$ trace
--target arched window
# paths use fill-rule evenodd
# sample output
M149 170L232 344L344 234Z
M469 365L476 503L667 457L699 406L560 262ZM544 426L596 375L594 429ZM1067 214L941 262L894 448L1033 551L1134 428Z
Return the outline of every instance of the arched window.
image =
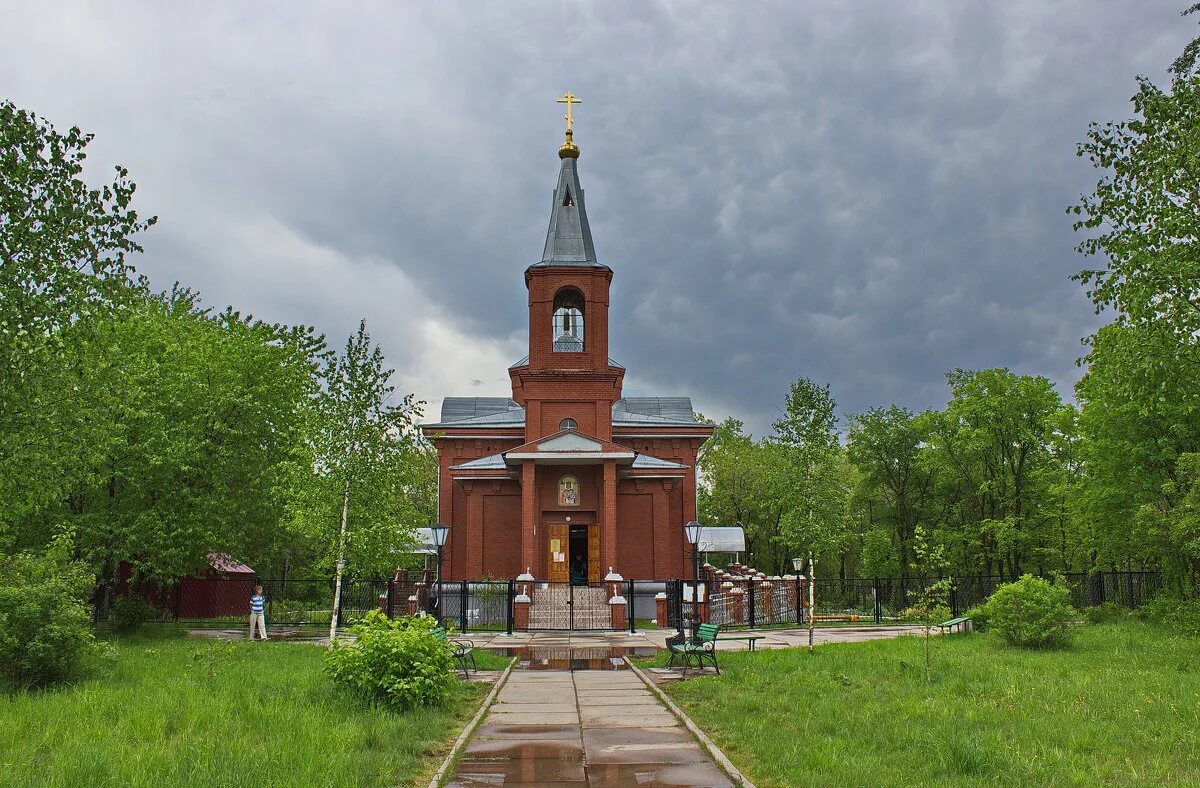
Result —
M578 479L571 475L565 475L560 478L558 485L558 502L560 506L579 506L580 491Z
M565 418L560 421L559 425L559 429L573 429L577 428L577 423L574 419L570 418Z
M564 288L557 293L554 300L553 325L553 351L558 352L584 352L584 301L581 293L573 288Z

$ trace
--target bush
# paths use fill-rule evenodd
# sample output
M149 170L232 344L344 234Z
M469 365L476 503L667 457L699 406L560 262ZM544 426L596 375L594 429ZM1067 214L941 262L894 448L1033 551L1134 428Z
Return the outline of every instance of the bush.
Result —
M991 628L991 624L986 603L976 606L966 611L964 616L972 619L972 626L973 630L983 632L987 631Z
M337 684L401 709L443 705L458 682L453 673L454 663L449 646L431 631L437 626L435 619L425 616L403 617L392 620L376 609L367 612L361 623L349 628L356 637L356 642L335 641L325 656L325 669Z
M1200 602L1185 600L1165 594L1160 594L1145 605L1140 612L1143 617L1168 627L1180 634L1196 637L1200 637Z
M1083 614L1086 621L1091 624L1109 623L1121 620L1128 616L1128 611L1124 608L1112 602L1106 602L1096 606L1085 608Z
M115 629L124 632L133 632L154 616L155 612L153 606L143 598L131 593L118 598L113 605L112 621Z
M71 547L69 541L59 538L44 555L22 554L0 558L0 681L14 689L28 689L71 679L84 674L107 649L94 638L88 601L95 577L83 564L69 559Z
M1025 575L1017 581L1000 586L984 605L989 627L1012 645L1028 648L1039 648L1066 644L1070 638L1070 622L1078 615L1070 603L1070 591L1064 585L1054 584L1030 575Z

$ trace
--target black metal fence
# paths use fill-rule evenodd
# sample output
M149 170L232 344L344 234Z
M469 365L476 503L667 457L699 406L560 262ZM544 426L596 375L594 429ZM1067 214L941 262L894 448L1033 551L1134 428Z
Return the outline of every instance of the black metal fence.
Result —
M907 617L906 612L930 585L942 579L935 577L911 577L906 578L856 579L817 578L814 586L816 622L863 622L881 624L904 621ZM1124 572L1069 573L1060 576L1071 594L1072 604L1077 608L1093 607L1109 603L1132 609L1141 607L1163 589L1163 578L1159 572L1128 571ZM952 578L947 602L953 616L958 616L986 601L998 587L1016 578L994 575L990 576L966 576Z
M802 577L713 580L697 584L682 580L636 580L580 585L542 581L489 580L422 582L415 579L343 579L338 622L351 626L373 608L392 616L423 612L460 631L569 630L612 630L617 623L632 632L649 627L680 629L695 621L714 623L727 628L800 625L808 623L808 587ZM153 596L160 621L177 621L193 627L248 626L249 600L254 584L263 585L269 626L328 626L333 612L334 582L330 579L188 579ZM814 588L816 624L902 624L918 596L940 578L912 577L908 578L817 578ZM1143 605L1163 589L1163 578L1158 572L1069 573L1063 577L1077 609L1112 603L1132 609ZM953 577L948 603L953 615L960 615L986 600L997 587L1013 579L1000 576ZM625 599L625 620L612 617L609 598L619 595Z

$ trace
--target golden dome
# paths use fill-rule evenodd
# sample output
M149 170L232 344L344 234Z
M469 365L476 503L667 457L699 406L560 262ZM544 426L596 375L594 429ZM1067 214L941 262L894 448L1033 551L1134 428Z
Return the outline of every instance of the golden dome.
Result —
M564 143L560 147L558 152L560 159L573 158L578 158L580 153L579 147L573 143L573 130L567 129Z

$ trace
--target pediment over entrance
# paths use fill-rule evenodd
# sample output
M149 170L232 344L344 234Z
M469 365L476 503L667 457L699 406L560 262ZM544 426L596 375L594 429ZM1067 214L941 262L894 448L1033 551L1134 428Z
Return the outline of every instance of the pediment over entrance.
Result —
M561 464L585 464L596 463L611 459L621 464L629 464L633 462L637 453L624 446L580 433L574 428L563 430L541 439L514 448L504 453L505 463L515 464L523 460Z
M539 451L582 451L597 452L603 450L603 445L600 441L591 439L577 433L569 432L556 437L536 444Z

